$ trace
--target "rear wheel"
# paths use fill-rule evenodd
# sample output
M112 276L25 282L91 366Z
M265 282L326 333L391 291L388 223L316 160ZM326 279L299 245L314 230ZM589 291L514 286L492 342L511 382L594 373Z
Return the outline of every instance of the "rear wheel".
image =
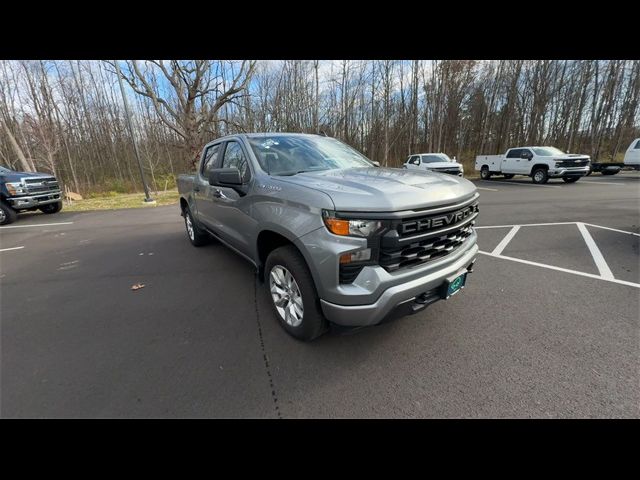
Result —
M512 179L514 176L514 174L504 174L504 178L507 179Z
M184 211L184 216L186 231L189 239L192 244L197 247L205 245L209 243L211 238L209 234L199 228L197 224L196 224L188 207L186 207Z
M543 168L538 168L533 171L532 175L532 179L533 183L538 184L542 184L547 183L548 179L548 177L547 170Z
M40 211L46 214L52 214L57 213L62 210L63 204L62 206L62 201L59 201L59 202L48 204L38 208Z
M580 177L576 177L578 176L574 177L562 177L563 181L564 181L567 183L574 183L578 181Z
M288 245L273 250L269 255L265 265L266 285L268 286L271 303L275 315L283 329L296 338L307 341L313 340L327 330L328 324L322 313L314 282L308 267L300 252L293 245Z
M491 174L488 167L487 166L483 166L480 171L481 179L486 180L490 179L491 175Z
M17 212L11 207L3 201L0 201L0 225L3 225L13 223L17 218Z

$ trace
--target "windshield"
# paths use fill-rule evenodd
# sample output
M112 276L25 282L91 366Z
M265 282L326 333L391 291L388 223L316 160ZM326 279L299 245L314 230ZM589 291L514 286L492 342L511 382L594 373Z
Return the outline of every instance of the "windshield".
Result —
M546 156L562 155L566 154L562 151L554 147L539 147L537 148L533 148L534 151L537 156Z
M263 170L272 175L292 175L303 172L360 167L369 167L373 166L372 162L351 147L333 138L328 137L304 136L266 135L258 137L249 137L248 140Z
M432 163L445 162L449 162L451 161L449 157L444 154L440 155L423 155L422 158L422 163Z

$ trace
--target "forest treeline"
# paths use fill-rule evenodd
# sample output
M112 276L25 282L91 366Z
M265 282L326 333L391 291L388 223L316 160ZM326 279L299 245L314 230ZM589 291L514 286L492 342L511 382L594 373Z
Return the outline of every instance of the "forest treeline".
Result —
M145 174L155 190L173 186L175 175L191 170L198 151L207 141L228 133L258 131L322 132L345 141L382 165L399 166L411 152L444 152L470 165L476 155L501 153L509 147L525 144L552 145L566 151L590 154L595 161L619 160L632 139L640 136L640 61L604 60L394 61L209 61L187 60L183 61L119 61L133 118L134 130ZM0 163L13 169L53 172L70 189L79 193L140 190L139 174L113 62L105 61L0 61Z

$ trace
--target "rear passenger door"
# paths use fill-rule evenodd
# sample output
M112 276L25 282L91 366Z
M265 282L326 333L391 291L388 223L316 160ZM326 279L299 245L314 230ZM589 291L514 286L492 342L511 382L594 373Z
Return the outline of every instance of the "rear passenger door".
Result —
M514 174L518 173L518 167L520 163L520 155L523 149L515 148L516 149L511 149L507 152L505 157L502 162L501 169L502 173L507 173Z
M219 164L221 143L215 143L204 148L202 160L194 184L194 196L196 204L197 216L198 221L205 225L208 229L215 229L215 220L213 206L213 188L208 183L209 172L212 168L216 168Z

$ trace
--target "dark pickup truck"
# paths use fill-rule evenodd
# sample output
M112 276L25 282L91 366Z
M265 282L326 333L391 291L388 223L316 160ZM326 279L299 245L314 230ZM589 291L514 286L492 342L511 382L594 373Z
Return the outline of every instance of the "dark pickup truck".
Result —
M19 212L39 210L47 214L58 213L62 208L62 194L57 179L49 174L30 172L19 172L0 166L0 225L8 224L15 221Z

